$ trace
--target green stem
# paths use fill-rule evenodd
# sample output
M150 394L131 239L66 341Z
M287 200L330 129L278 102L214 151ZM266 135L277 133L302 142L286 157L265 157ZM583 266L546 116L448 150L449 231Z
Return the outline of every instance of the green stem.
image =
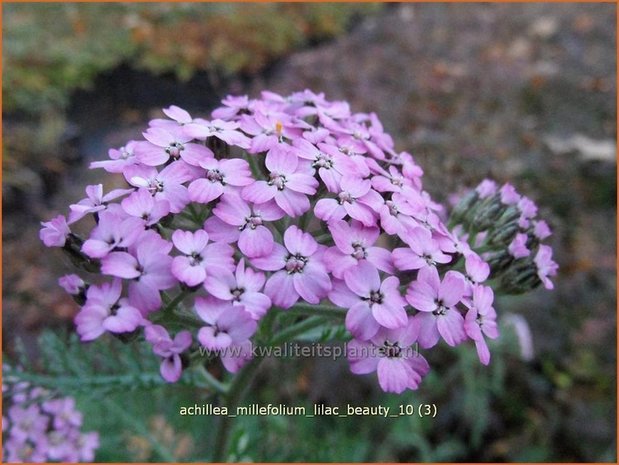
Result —
M167 314L168 313L177 307L179 303L181 303L190 293L190 291L186 290L182 290L179 294L175 296L172 300L167 303L162 312L163 314Z
M246 159L255 178L259 180L264 178L264 173L260 166L260 163L258 159L258 155L252 155L246 152L245 151L244 156L245 160Z
M188 208L191 218L191 220L199 226L202 226L200 215L196 210L192 202L188 204Z
M346 310L341 308L328 305L315 305L304 303L298 303L284 312L288 314L294 314L314 316L317 315L343 319L346 315Z
M224 396L224 405L230 414L236 413L236 408L249 386L263 359L262 357L256 357L249 362L239 373L233 380L229 386L228 392ZM272 338L270 342L273 345L277 345L282 344L314 328L324 324L327 320L323 317L316 316L308 318L296 324L289 327ZM229 437L232 429L233 421L233 417L226 415L221 417L221 421L217 430L216 434L213 457L213 462L222 462L227 458L226 456L229 444Z
M328 244L329 242L333 240L332 238L332 234L330 233L324 233L326 234L319 235L316 239L317 242L324 245Z
M227 384L223 383L214 377L202 364L195 366L195 370L208 387L209 387L214 391L220 394L227 394L230 388Z
M249 386L263 359L257 356L247 364L234 379L230 385L228 393L224 397L224 405L230 414L236 414L236 408ZM218 463L225 462L227 453L230 433L232 429L233 417L227 415L223 415L216 433L213 456L212 461Z
M275 335L270 342L271 345L279 345L291 340L296 337L308 331L324 324L328 321L324 317L318 316L314 316L304 320L287 328L278 334Z

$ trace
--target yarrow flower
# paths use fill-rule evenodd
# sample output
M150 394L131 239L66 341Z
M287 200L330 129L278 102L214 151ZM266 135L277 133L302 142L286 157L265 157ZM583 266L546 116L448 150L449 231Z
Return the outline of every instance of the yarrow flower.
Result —
M51 393L41 388L32 386L27 383L17 381L11 376L3 375L3 382L3 435L3 460L8 463L77 462L94 462L95 452L99 446L99 434L95 432L82 432L83 417L76 407L75 399L71 397L52 397Z
M507 183L501 187L488 179L464 195L449 213L423 189L423 172L409 152L398 152L375 113L353 113L348 103L328 101L324 95L305 90L286 97L264 90L258 99L230 95L205 119L172 104L143 131L143 140L130 141L122 148L109 150L109 159L90 164L125 179L127 185L104 194L102 184L87 186L86 197L69 206L69 218L60 215L42 225L40 237L46 246L62 248L79 268L90 272L89 278L69 274L59 282L81 307L74 320L83 342L107 335L144 337L161 361L161 375L167 382L178 382L186 369L220 360L228 371L237 372L251 357L255 339L277 344L282 334L297 334L313 325L329 326L331 320L344 324L353 337L352 347L377 349L372 355L348 353L352 371L361 375L376 371L381 388L391 393L417 388L430 367L424 357L404 350L417 343L424 351L444 341L450 347L467 342L475 346L482 364L490 363L490 349L485 339L498 337L494 294L488 283L500 282L497 291L519 293L541 284L550 289L558 268L549 246L541 243L552 234L534 202ZM198 357L205 350L215 357Z

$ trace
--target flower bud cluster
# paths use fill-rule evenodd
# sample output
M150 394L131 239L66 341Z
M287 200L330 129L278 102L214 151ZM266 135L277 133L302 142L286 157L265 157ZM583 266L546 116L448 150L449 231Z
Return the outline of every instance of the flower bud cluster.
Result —
M499 188L494 181L486 179L475 188L464 195L455 206L450 217L450 225L462 238L466 238L489 264L491 269L490 279L498 279L501 291L510 294L520 294L531 290L542 284L547 289L554 289L550 277L557 275L558 265L552 260L552 248L542 242L552 234L549 225L537 216L538 208L532 200L518 193L512 185L506 184Z

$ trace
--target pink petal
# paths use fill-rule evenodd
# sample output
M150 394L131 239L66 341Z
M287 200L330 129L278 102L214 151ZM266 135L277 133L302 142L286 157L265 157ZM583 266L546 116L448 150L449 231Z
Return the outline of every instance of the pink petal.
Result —
M360 341L353 339L348 343L347 350L347 355L350 365L350 369L352 373L361 375L371 373L376 371L380 357L378 357L378 348L373 344L368 342Z
M316 252L318 245L315 240L310 234L303 231L293 224L284 232L284 244L291 254L299 254L308 257L312 255Z
M339 280L334 280L333 282L332 289L329 293L328 297L334 304L340 307L348 309L360 301L359 297L351 291L349 289L343 281Z
M102 258L106 256L112 249L109 243L101 240L95 239L87 239L82 246L82 251L88 256L92 258Z
M245 310L243 306L233 306L221 314L218 320L217 325L229 334L233 342L238 343L243 341L253 336L257 328L257 323Z
M175 354L175 355L164 359L161 364L160 371L161 376L168 382L172 383L178 381L182 373L182 365L181 360L179 355Z
M362 222L365 226L370 227L374 226L376 223L376 219L372 211L366 206L357 201L353 202L354 203L344 202L342 205L347 214L351 217Z
M101 264L101 271L102 273L126 279L131 279L136 278L142 274L138 270L139 265L135 257L125 252L112 252L102 259Z
M171 144L170 143L174 142L176 138L172 134L166 130L161 128L149 128L143 135L146 140L155 145L164 148ZM137 145L134 151L134 153L137 149Z
M230 243L238 240L240 233L239 228L224 222L214 215L205 221L204 228L205 230L213 241L218 242Z
M242 159L224 159L220 161L220 167L225 173L225 179L228 184L236 186L246 186L252 184L254 181L248 162Z
M242 253L251 258L264 256L270 254L273 249L274 240L271 231L264 226L258 226L255 230L250 227L246 228L240 233L238 241L238 246Z
M294 191L310 195L316 194L316 188L318 187L318 183L315 178L306 174L300 173L294 173L287 176L286 188L290 189Z
M209 293L222 300L232 300L233 296L230 290L236 288L236 281L234 275L229 272L223 272L218 274L215 276L210 276L204 281L204 286Z
M487 365L489 364L491 356L486 342L483 338L475 341L475 344L479 359L482 364Z
M189 198L192 201L206 204L222 195L224 191L224 186L218 182L213 182L206 179L197 179L190 184L188 188Z
M222 313L230 308L229 302L209 297L208 298L202 297L197 297L195 300L195 308L196 312L201 319L210 325L214 325Z
M369 340L377 333L380 327L379 323L375 319L369 306L366 302L360 301L351 307L347 313L345 323L347 329L352 333L354 337L363 340Z
M187 255L190 255L195 252L201 252L207 245L209 237L207 232L203 230L198 230L195 232L179 230L175 230L172 236L172 241L175 247L183 253Z
M244 187L242 191L242 199L253 202L258 204L263 203L273 198L276 194L278 192L276 187L273 185L269 186L266 181L261 180L254 183Z
M365 298L369 297L371 291L379 291L381 283L378 271L376 269L373 265L366 261L362 261L357 266L350 269L344 274L344 279L349 289L360 297Z
M334 220L328 223L328 228L331 233L333 238L336 245L343 253L347 254L351 254L354 250L352 244L351 229L349 225L346 221L340 220Z
M254 258L251 259L251 263L256 267L263 270L270 271L274 271L279 270L285 267L286 262L285 258L288 254L287 249L280 244L274 242L272 252L266 256Z
M277 205L289 215L293 217L298 217L310 209L310 203L306 195L287 189L280 191L276 191L274 198Z
M265 287L265 293L271 300L274 304L284 309L292 307L298 300L299 296L293 285L293 278L285 271L278 271L267 280Z
M451 307L457 304L462 298L465 292L465 278L460 273L453 271L446 272L446 274L440 286L438 296L446 307Z
M180 281L191 287L193 287L203 283L206 277L206 271L201 265L191 265L189 257L182 256L178 256L173 259L171 267L171 273Z
M162 303L160 294L158 289L148 283L140 282L134 282L129 285L129 301L131 305L139 310L144 315L145 315L160 308Z
M331 287L331 282L328 274L317 267L313 267L311 262L304 267L303 273L297 273L293 274L293 284L295 289L301 297L309 303L315 304L319 303L322 298L326 296Z
M277 145L270 149L265 158L265 164L268 170L273 173L284 174L289 174L295 172L298 164L298 158L291 150L279 145Z
M346 210L334 199L319 199L314 208L314 212L317 217L325 221L329 222L333 220L341 220L346 214Z
M394 267L392 263L392 255L388 250L381 247L371 247L366 250L367 256L367 260L375 266L380 270L390 274L395 272Z
M440 334L437 328L437 317L431 313L418 313L414 318L419 326L419 333L418 342L423 349L430 348L436 345L440 338Z
M154 145L149 142L139 142L136 144L135 153L136 159L141 163L148 166L159 166L165 164L170 157L165 151L164 148Z
M141 313L135 308L128 306L122 306L117 311L116 315L108 316L103 322L103 327L108 331L116 333L129 332L134 330L139 326L143 319Z
M380 386L384 391L399 394L406 390L409 385L409 378L414 375L411 367L406 361L400 358L381 358L377 367L377 374Z
M191 123L192 119L189 113L185 110L175 105L171 105L171 106L167 108L162 110L165 115L174 120L180 123Z
M443 315L438 316L436 320L437 328L440 334L449 346L454 346L460 343L466 339L466 335L464 329L464 320L460 313L456 310L450 309Z
M193 143L188 143L184 145L184 149L180 153L181 158L190 165L198 167L205 161L213 158L214 154L210 149L202 145Z
M406 325L408 321L407 315L404 307L398 306L393 306L385 304L374 304L372 307L372 313L377 322L382 326L386 328L393 329L402 327Z
M244 305L246 311L251 315L253 319L257 320L264 316L271 307L271 299L267 295L257 292L249 292L245 291L242 296L240 304Z

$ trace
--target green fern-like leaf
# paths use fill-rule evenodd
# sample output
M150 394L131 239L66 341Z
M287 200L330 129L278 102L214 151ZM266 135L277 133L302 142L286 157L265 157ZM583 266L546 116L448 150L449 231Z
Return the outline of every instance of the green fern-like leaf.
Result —
M105 337L88 344L80 342L76 335L46 331L38 339L40 358L34 362L21 354L13 367L10 362L4 368L4 375L65 394L89 393L95 396L111 392L155 388L166 384L159 374L159 358L153 354L149 345L143 341L125 345L119 340ZM196 385L192 372L187 372L181 379L180 384Z

